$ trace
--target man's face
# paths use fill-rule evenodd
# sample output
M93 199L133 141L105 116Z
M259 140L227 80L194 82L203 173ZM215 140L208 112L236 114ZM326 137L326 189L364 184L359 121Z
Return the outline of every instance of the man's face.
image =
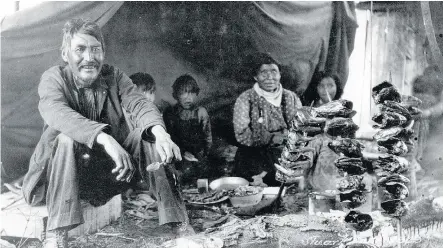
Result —
M104 52L101 43L94 37L90 35L78 33L71 38L70 45L66 47L62 53L62 57L65 62L67 62L73 73L75 78L80 79L77 81L85 86L91 85L97 78L99 74L103 64L104 58Z
M258 83L261 89L262 89L269 92L273 92L279 87L281 75L278 66L275 64L263 64L260 68L259 72L257 74L254 78Z

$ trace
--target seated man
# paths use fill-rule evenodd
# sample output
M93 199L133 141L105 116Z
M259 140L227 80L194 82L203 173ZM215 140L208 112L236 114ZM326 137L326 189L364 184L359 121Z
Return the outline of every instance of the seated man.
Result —
M47 229L45 247L67 247L67 231L83 223L83 219L80 199L88 200L94 205L101 205L118 193L131 179L134 172L138 172L145 178L158 202L159 220L160 224L170 223L178 230L188 230L186 210L181 196L176 187L174 169L169 165L173 158L181 160L180 150L165 130L161 115L156 107L140 93L136 91L136 87L127 75L117 68L103 63L105 52L104 40L100 28L96 23L80 19L74 19L65 23L61 55L66 64L62 66L55 66L49 69L42 75L38 90L40 98L39 110L45 122L44 131L30 160L29 170L24 178L23 189L25 200L32 205L46 203L48 211ZM125 120L122 107L130 112L137 123L137 128L130 130ZM159 161L170 163L154 172L147 174L145 169L148 164Z

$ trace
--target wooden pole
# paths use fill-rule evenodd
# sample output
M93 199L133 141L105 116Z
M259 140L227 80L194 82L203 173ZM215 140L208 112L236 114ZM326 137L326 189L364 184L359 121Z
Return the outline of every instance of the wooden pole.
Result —
M398 240L398 246L396 247L401 248L402 248L402 229L401 218L396 218L397 222L397 226Z
M429 43L434 64L436 64L440 70L441 71L443 71L443 57L442 55L436 39L435 34L434 26L432 20L431 13L428 1L422 1L421 3L421 7L423 19L423 21L426 33Z

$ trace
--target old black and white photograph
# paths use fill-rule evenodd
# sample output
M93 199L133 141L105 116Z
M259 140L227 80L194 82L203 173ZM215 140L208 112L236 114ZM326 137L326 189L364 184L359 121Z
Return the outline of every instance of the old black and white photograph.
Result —
M0 3L1 184L0 205L0 248L361 248L442 248L443 241L443 2L437 1L55 1L7 0Z

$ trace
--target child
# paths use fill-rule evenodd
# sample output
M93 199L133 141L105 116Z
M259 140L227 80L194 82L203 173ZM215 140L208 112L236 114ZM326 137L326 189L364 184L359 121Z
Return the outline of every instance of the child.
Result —
M308 87L304 93L303 100L303 105L308 106L318 107L330 101L340 99L343 93L343 89L340 78L336 74L331 74L321 71L314 74L311 82Z
M150 74L141 72L138 72L133 74L129 77L132 81L137 87L137 92L141 93L145 96L147 100L154 102L156 97L156 82ZM143 189L148 190L149 188L148 184L143 180L141 175L135 173L132 183L134 183L132 189L128 190L125 194L127 198L131 192L135 189ZM135 119L133 117L129 112L124 109L123 112L129 126L130 130L137 128ZM145 172L145 170L141 169L139 170Z
M154 80L150 74L141 72L138 72L131 75L130 78L135 85L137 85L137 91L141 93L150 101L154 102L155 100L156 84ZM136 121L132 119L134 118L127 112L129 111L124 110L124 114L130 129L131 130L135 129L136 127Z
M131 75L130 78L135 85L136 83L138 91L144 94L148 100L154 102L155 100L156 84L154 80L150 74L141 72L137 72L137 73Z
M308 181L308 187L317 192L324 192L327 190L334 190L338 181L341 177L338 172L338 170L334 164L334 162L339 156L329 148L328 144L332 139L323 133L315 136L316 138L309 143L309 146L315 149L314 158L314 163L309 172ZM308 106L319 107L331 101L340 99L343 93L343 89L338 76L334 74L331 74L321 71L314 74L311 82L304 94L304 104Z
M207 110L203 107L197 106L195 102L200 90L195 79L191 76L186 74L177 78L172 86L173 90L173 97L177 100L177 104L166 109L164 113L164 119L167 130L170 135L172 140L179 146L182 153L183 161L177 164L177 169L183 173L182 178L184 184L194 184L197 178L201 177L201 170L204 170L204 164L212 144L212 137L210 119Z

